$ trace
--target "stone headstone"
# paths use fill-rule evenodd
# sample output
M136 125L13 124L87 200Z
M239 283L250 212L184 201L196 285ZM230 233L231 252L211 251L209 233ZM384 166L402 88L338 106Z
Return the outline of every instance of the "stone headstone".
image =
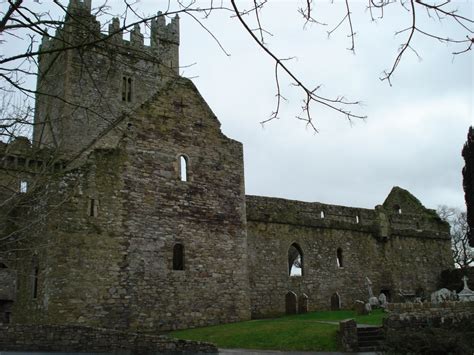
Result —
M295 293L290 291L286 294L285 298L286 314L296 314L297 312L297 297Z
M370 297L369 300L368 305L369 303L372 308L378 308L379 306L379 299L377 297L373 296L374 297Z
M307 295L303 293L299 298L298 305L298 312L301 313L307 313L308 311L308 297Z
M370 313L371 309L370 304L366 303L365 302L360 300L356 300L353 308L357 315L365 315Z
M387 298L385 294L384 293L380 293L379 297L378 298L379 303L382 308L386 308L388 301L387 303Z
M336 291L331 297L331 310L340 310L341 308L341 303L339 294Z
M372 289L372 284L371 280L367 277L366 278L366 287L367 285L369 296L369 300L372 297L374 297Z
M469 288L467 283L468 279L467 276L464 276L463 278L464 286L463 290L458 294L459 300L465 302L474 301L474 291L473 291Z
M441 289L436 291L431 294L431 302L434 303L440 303L452 300L453 296L452 292L449 290L445 288L443 288Z

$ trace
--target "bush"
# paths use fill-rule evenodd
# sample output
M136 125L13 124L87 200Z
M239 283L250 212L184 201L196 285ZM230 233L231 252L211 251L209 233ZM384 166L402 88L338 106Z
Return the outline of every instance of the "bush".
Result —
M389 354L410 354L443 355L450 354L457 355L472 354L474 347L474 331L471 329L464 330L452 328L422 328L422 329L398 331L391 331L385 343L384 350Z

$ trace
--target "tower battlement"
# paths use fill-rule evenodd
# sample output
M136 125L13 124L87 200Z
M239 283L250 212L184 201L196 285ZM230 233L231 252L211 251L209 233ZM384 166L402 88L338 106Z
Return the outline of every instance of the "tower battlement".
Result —
M120 20L117 16L113 18L108 25L107 33L103 31L104 28L92 13L91 4L91 0L70 0L64 26L60 27L53 36L47 34L43 36L41 44L40 51L47 51L55 48L80 44L96 44L105 47L112 44L118 51L121 48L134 48L139 49L141 53L141 57L149 56L155 58L161 54L168 52L167 47L172 46L176 46L176 53L180 43L179 20L178 14L167 23L165 14L160 11L146 24L150 29L150 45L145 45L145 37L141 29L140 24L134 24L132 28L120 24ZM173 58L173 65L177 70L178 64L178 58ZM130 34L130 40L124 38L126 32Z
M61 152L77 153L83 149L104 131L123 113L133 111L153 95L165 82L176 79L179 74L179 17L175 16L170 21L166 20L166 14L159 12L147 22L140 22L128 24L121 23L119 18L113 18L107 23L100 23L94 13L91 0L70 0L64 22L53 34L44 36L40 45L39 68L33 144L40 147L59 148ZM142 25L147 25L150 43L146 44ZM124 39L129 33L130 39Z

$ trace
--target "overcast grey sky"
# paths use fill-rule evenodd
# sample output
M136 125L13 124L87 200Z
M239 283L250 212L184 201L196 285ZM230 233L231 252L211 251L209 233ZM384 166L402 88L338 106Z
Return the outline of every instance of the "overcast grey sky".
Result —
M428 207L433 208L440 204L464 207L461 170L464 163L460 153L469 127L473 123L473 60L471 53L453 58L451 54L456 48L420 36L415 37L414 48L423 59L419 60L413 52L407 52L394 75L392 87L378 79L383 71L391 66L406 35L393 36L395 32L409 26L410 15L397 4L376 23L372 23L362 0L352 4L354 26L357 33L355 55L346 49L350 46L346 24L328 39L326 32L330 26L310 26L303 30L303 22L297 11L296 1L270 1L262 13L263 25L275 36L267 37L270 48L282 57L297 57L289 65L310 86L322 85L321 93L334 96L342 94L351 99L363 100L364 105L357 110L368 116L367 120L350 124L340 115L314 105L313 112L320 133L316 134L294 117L301 112L301 92L289 86L290 82L283 79L283 94L288 100L282 109L279 120L268 123L262 128L259 122L268 118L274 108L275 100L274 68L271 62L251 40L235 19L215 14L206 23L232 56L225 56L212 39L189 18L181 16L181 65L197 64L182 71L185 76L191 77L219 119L225 134L244 143L246 193L369 208L382 203L392 187L396 185L408 189ZM344 9L341 2L316 1L315 13L319 19L333 26L342 18ZM422 15L419 19L422 28L451 36L457 32L451 22L440 22ZM455 4L466 14L473 17L473 4L469 1L459 1Z
M195 21L185 14L181 15L181 38L180 55L183 75L191 78L222 124L225 135L244 143L246 192L252 194L369 208L382 203L392 187L396 185L409 190L427 207L434 208L440 204L458 207L464 207L461 170L463 165L461 150L467 134L468 126L474 124L473 61L472 52L453 58L451 53L459 48L416 35L413 44L421 60L411 50L405 54L392 80L393 86L379 80L384 70L390 68L398 52L398 46L406 40L406 32L394 37L395 32L409 26L411 15L398 4L391 5L381 20L372 23L364 1L351 1L354 28L357 34L355 54L347 50L350 45L347 24L343 24L328 40L326 31L336 25L344 15L344 3L336 0L332 6L329 0L315 0L314 15L329 26L310 25L303 29L304 22L296 9L306 2L299 0L272 0L266 4L261 14L262 25L274 35L267 37L269 47L280 57L296 57L288 65L311 88L321 84L321 94L334 97L340 95L365 102L363 106L353 109L359 113L368 116L367 120L350 123L341 115L318 106L311 107L315 123L320 132L316 134L295 117L301 110L302 94L281 74L282 94L289 100L282 105L279 118L261 127L260 122L268 118L274 109L276 92L273 63L250 38L235 18L224 12L216 12L203 22L231 55L227 57L207 32ZM460 33L450 20L441 22L420 12L417 22L423 29L451 37ZM150 14L167 8L168 0L140 0L136 6L141 13ZM474 17L473 3L469 0L460 0L453 3L467 16ZM121 12L118 5L123 0L108 0L112 14ZM248 1L237 1L242 10L249 7ZM47 1L34 6L48 7ZM93 5L99 5L103 1L93 0ZM197 2L204 7L209 1Z

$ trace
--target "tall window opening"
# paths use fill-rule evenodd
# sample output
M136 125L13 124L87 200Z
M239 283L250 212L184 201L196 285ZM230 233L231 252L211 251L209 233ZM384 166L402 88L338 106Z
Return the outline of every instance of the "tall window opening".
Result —
M326 212L322 211L320 213L320 218L323 219L325 218L325 213Z
M31 277L32 281L32 298L35 299L37 298L38 294L38 286L39 272L39 268L37 256L35 255L33 258L32 269L32 273Z
M183 244L178 243L174 245L173 250L173 270L184 270L184 248Z
M123 76L122 81L122 101L127 102L131 102L132 100L132 79L131 77Z
M180 180L185 182L188 181L188 163L187 158L183 155L182 154L179 158L180 174Z
M397 204L393 206L394 211L399 214L402 214L402 210L400 206Z
M28 190L28 183L27 181L21 180L20 183L19 190L20 188L20 193L26 193Z
M340 268L344 267L343 266L343 253L341 248L338 248L337 251L337 266Z
M289 276L302 276L303 274L303 254L301 249L298 244L294 243L290 246L290 247L288 251L288 270Z

